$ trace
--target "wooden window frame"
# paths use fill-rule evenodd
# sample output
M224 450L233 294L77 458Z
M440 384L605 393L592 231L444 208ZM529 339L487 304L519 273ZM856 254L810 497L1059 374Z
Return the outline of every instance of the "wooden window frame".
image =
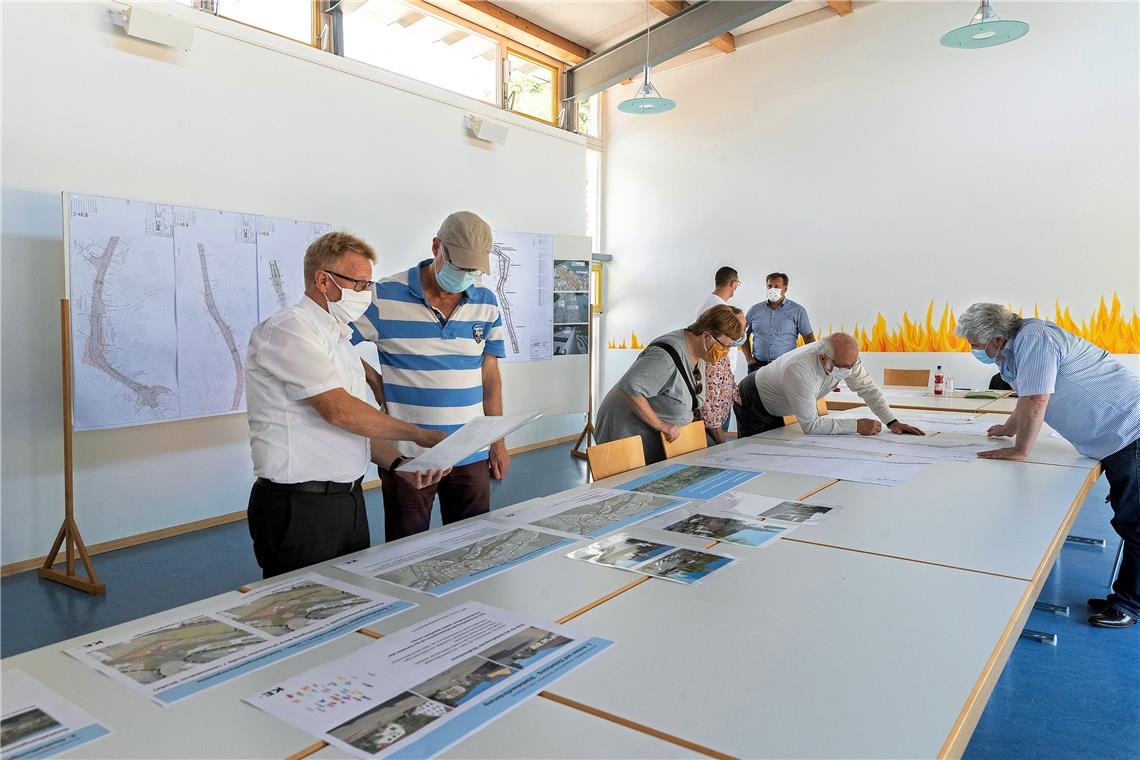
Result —
M500 43L500 66L502 73L502 79L500 107L510 113L528 118L538 122L558 127L560 110L559 105L560 89L559 85L563 72L558 64L545 62L534 55L535 51L527 52L525 47L512 43L504 44ZM510 70L507 56L513 56L524 59L532 63L552 70L551 83L551 97L552 119L548 120L518 111L506 108L506 93Z

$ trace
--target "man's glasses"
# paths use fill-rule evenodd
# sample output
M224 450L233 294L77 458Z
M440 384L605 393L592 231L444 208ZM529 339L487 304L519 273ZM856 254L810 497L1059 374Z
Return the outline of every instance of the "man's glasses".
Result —
M326 269L323 271L330 275L352 283L352 290L359 292L371 289L374 285L374 281L357 279Z

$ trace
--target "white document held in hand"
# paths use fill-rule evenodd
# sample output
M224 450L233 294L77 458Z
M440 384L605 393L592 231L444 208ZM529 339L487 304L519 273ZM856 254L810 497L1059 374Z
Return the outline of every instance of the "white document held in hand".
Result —
M397 468L400 471L417 471L438 470L452 467L469 456L486 448L492 443L519 429L542 415L541 411L529 414L482 417L471 420L446 438L419 456L404 463Z

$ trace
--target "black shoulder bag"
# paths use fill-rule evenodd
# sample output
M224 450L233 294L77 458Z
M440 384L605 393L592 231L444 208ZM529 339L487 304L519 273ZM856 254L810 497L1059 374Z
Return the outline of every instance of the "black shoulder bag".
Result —
M647 347L657 347L662 349L668 353L672 359L687 388L690 393L692 401L692 411L695 419L700 411L700 406L698 393L679 355L673 346L663 342L659 342L655 341L650 343Z

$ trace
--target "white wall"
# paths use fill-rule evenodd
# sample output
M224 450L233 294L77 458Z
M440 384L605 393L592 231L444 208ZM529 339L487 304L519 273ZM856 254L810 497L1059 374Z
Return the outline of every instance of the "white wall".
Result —
M430 255L430 239L447 212L463 208L479 212L497 229L581 235L584 229L584 141L574 136L471 103L447 104L441 92L391 75L374 82L367 66L347 64L350 74L320 65L321 53L219 20L202 20L191 53L177 53L125 37L107 21L108 3L2 3L3 25L2 430L2 557L5 564L46 553L61 519L63 499L58 314L63 278L60 195L64 190L325 221L360 234L376 246L385 275ZM243 509L252 477L244 415L77 434L76 439L76 503L84 538L93 543ZM542 408L550 397L585 399L585 360L574 359L504 368L506 411ZM462 116L477 109L512 126L505 146L488 149L464 136ZM568 415L528 434L535 439L578 431L582 415ZM188 9L177 9L186 17L205 18ZM219 34L227 30L257 44Z
M1117 291L1127 313L1140 306L1140 230L1138 5L1134 3L1000 3L1001 14L1031 23L1030 35L1012 44L979 51L950 50L937 44L940 34L969 21L977 2L931 3L887 0L687 66L655 75L654 82L678 107L665 115L634 118L615 111L637 84L614 89L608 94L605 241L615 260L608 268L605 338L623 338L634 328L643 342L686 323L712 285L713 272L721 265L735 265L745 283L734 302L744 308L763 298L764 276L775 269L791 274L790 296L807 307L817 331L870 324L880 310L894 327L903 313L924 317L928 301L949 302L958 313L975 300L999 301L1030 310L1036 302L1050 313L1058 297L1078 320L1088 317L1101 295ZM610 384L617 375L608 364L602 376Z

